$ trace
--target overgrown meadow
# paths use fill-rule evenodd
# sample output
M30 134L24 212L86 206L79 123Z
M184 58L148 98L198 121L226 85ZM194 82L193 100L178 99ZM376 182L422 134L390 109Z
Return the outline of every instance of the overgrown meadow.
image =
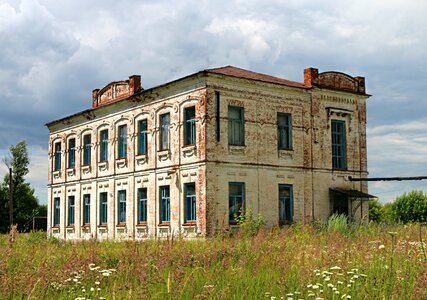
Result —
M10 242L7 235L0 237L0 299L427 299L427 266L425 253L420 238L425 240L427 228L416 225L383 228L376 225L345 231L332 227L319 229L315 226L296 224L282 229L262 230L253 236L246 235L220 236L206 240L184 240L180 239L116 242L98 242L94 241L74 243L45 238L44 233L18 234L14 243Z

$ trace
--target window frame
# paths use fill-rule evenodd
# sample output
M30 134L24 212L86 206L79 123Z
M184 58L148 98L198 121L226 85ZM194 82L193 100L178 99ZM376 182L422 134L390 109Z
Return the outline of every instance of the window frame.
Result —
M83 225L90 225L90 215L91 203L90 194L83 194Z
M147 209L148 197L148 189L144 187L145 188L138 188L137 193L137 220L137 224L146 224L148 215Z
M62 147L61 142L58 142L54 143L54 171L60 171L61 169L61 145Z
M118 147L117 158L119 159L123 159L127 158L127 124L122 124L117 127L117 133Z
M100 137L99 141L100 145L100 154L99 161L102 162L108 161L108 145L109 141L108 140L108 136L109 134L108 129L102 129L104 130L100 130Z
M75 224L75 196L73 195L69 195L68 198L68 211L67 226L74 226ZM72 202L70 201L71 199L72 201Z
M278 150L291 150L293 149L292 140L292 114L289 113L277 112L277 132ZM283 118L285 119L283 123L282 124L281 119Z
M229 223L232 224L237 224L236 217L240 215L239 210L242 209L241 213L244 214L246 209L246 204L245 197L246 199L245 190L245 182L229 182L229 207L228 205L229 213ZM239 187L240 191L239 190L240 194L236 195L232 195L231 192L231 187ZM231 210L231 208L237 203L236 207L237 211L235 209ZM241 203L239 203L237 197L241 197Z
M169 185L165 185L163 186L159 186L159 215L160 224L169 224L171 216L170 211L170 187Z
M99 193L100 213L100 222L99 220L100 225L107 225L108 221L108 192L101 192ZM102 198L104 198L105 195L105 199ZM104 219L105 216L105 221ZM105 203L104 201L105 200Z
M126 197L126 190L118 190L117 195L117 224L120 225L125 225L126 223L126 208L127 204Z
M58 197L54 197L53 202L53 227L59 227L60 225L60 212L61 214L60 207L60 198Z
M169 150L170 148L170 113L168 112L160 115L159 116L159 149L160 151ZM165 123L166 119L169 122Z
M146 155L148 150L148 121L147 119L143 119L138 121L138 149L137 154L140 155ZM145 125L145 129L141 128L144 126L142 125Z
M184 146L196 145L196 125L195 121L196 121L195 117L196 113L196 107L194 106L184 107Z
M279 224L280 226L293 223L294 210L293 199L293 186L290 184L279 184L278 187L278 196L279 206L278 204L279 210ZM281 189L286 190L289 192L289 197L285 198L286 197L281 197ZM289 217L287 214L287 207L289 210ZM287 203L288 200L288 205Z
M341 120L331 119L331 130L332 164L332 169L337 170L347 170L347 145L346 120Z
M91 143L92 139L91 134L85 134L83 137L83 165L86 166L90 165L91 163Z
M72 138L68 139L68 168L70 169L75 168L76 158L76 140L75 138ZM73 142L73 145L71 145L71 142Z
M187 223L192 223L196 222L197 218L197 204L196 187L195 182L190 182L192 183L185 183L184 186L184 222ZM193 194L189 194L189 188L193 188Z
M245 144L245 124L244 111L244 107L238 106L228 105L228 141L229 145L244 146ZM232 118L231 114L234 109L239 114L239 118Z

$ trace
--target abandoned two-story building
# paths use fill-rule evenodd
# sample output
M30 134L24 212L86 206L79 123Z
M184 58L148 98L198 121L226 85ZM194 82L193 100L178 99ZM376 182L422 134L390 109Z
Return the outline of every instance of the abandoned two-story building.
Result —
M203 71L148 89L142 89L140 76L134 75L127 80L113 82L92 93L92 108L49 123L48 230L50 235L64 239L138 239L178 234L189 237L213 235L217 231L237 227L236 216L247 209L255 215L262 214L268 226L278 226L296 221L307 222L326 219L334 212L343 213L358 222L368 219L367 182L352 182L349 177L367 177L366 124L366 95L364 78L351 76L337 72L318 73L318 69L310 68L304 70L304 83L295 82L238 68L228 66Z

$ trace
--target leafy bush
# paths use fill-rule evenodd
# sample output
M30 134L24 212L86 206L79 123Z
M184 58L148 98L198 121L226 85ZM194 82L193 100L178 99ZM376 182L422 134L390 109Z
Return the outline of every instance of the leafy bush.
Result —
M238 216L237 214L235 217L237 223L240 227L240 233L245 236L252 236L256 234L259 230L265 223L263 216L259 213L257 219L253 218L252 210L250 209L249 209L245 212L240 212Z
M354 230L354 226L348 222L348 217L343 214L334 214L329 217L327 224L327 231L330 232L339 232L344 235L350 235Z
M374 222L379 223L384 221L384 213L383 206L379 203L378 199L374 199L369 201L369 220L373 221Z
M405 193L397 198L394 202L392 206L392 210L395 220L403 223L416 222L423 222L427 221L427 196L421 191L414 190L409 193Z

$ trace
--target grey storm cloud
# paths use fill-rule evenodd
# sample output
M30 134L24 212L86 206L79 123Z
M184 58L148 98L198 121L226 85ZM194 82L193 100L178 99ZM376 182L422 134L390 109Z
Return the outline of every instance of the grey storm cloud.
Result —
M91 107L91 91L115 80L124 79L133 74L141 74L144 89L208 68L231 65L302 82L304 67L315 67L322 71L334 70L366 77L367 91L374 96L368 100L368 154L370 176L426 175L427 161L425 132L416 128L425 128L427 108L427 87L425 83L427 76L427 2L420 0L337 1L279 0L267 1L137 1L7 0L0 3L0 153L20 140L26 140L33 156L34 166L30 178L42 203L45 199L48 130L43 126L47 122ZM371 184L370 193L377 194L385 201L414 186L426 190L425 182L395 185L393 190L388 183Z

